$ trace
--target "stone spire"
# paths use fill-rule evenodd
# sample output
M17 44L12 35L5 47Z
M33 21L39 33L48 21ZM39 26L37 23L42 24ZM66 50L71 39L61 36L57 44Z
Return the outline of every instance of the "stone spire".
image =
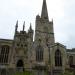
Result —
M31 40L32 42L33 40L33 30L30 22L30 26L28 32L29 37Z
M32 27L30 22L30 30L32 30Z
M25 22L24 20L23 27L23 32L25 28Z
M47 9L46 0L43 0L42 12L41 13L41 18L48 19L48 14Z
M33 33L33 30L30 22L30 26L28 31L29 33Z
M30 26L29 31L32 32L33 32L32 26L30 22Z
M15 32L17 32L18 26L18 20L17 20L15 28Z

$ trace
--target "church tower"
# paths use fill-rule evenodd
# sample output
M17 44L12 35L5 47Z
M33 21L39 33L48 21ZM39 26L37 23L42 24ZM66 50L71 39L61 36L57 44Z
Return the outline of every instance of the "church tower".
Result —
M55 40L54 42L54 35L53 24L53 20L51 21L49 21L49 18L47 9L46 0L43 0L42 10L41 15L42 16L37 15L36 17L36 21L35 25L36 23L35 36L35 42L38 43L39 41L40 40L42 44L46 45L47 44L51 45L54 44Z

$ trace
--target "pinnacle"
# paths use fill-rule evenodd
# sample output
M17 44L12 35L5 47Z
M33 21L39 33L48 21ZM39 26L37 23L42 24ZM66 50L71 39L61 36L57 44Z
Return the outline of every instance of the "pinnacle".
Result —
M25 22L24 20L23 27L23 32L25 28Z

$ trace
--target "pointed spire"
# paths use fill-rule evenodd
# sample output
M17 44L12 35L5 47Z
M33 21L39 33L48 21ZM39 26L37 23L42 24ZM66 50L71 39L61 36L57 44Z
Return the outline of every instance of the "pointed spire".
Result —
M43 4L42 9L41 18L48 19L48 14L47 9L46 0L43 0Z
M18 27L18 20L17 20L15 28L15 33L17 31Z
M17 19L16 26L17 28L18 26L18 21Z
M24 20L23 27L23 32L25 28L25 22Z
M52 18L52 22L53 24L53 20Z
M32 27L30 22L29 32L33 32Z
M30 30L32 30L32 27L30 22Z

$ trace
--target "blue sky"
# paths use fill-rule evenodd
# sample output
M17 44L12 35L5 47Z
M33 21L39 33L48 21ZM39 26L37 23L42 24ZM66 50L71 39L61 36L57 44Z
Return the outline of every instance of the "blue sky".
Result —
M17 19L19 22L19 26L18 30L22 30L23 23L25 20L26 25L25 28L25 30L29 30L28 29L30 25L31 22L32 24L33 29L35 29L35 19L37 14L39 14L40 16L42 7L42 1L44 0L0 0L0 38L13 39L14 34L15 26ZM55 37L55 41L67 46L67 48L74 48L75 46L75 21L74 22L75 18L75 0L47 0L48 13L50 21L53 17L54 23L54 29Z

